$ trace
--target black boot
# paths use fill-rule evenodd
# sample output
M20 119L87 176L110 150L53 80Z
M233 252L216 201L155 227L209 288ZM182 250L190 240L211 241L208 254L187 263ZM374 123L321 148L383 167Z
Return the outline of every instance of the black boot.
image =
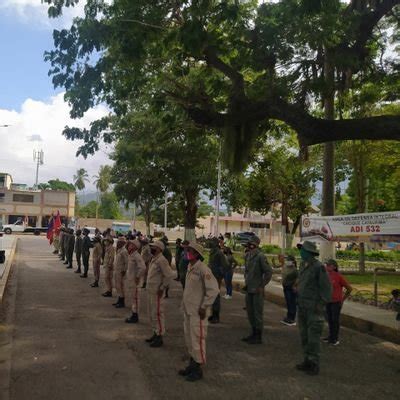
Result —
M157 334L155 333L153 333L153 336L145 340L147 343L152 343L153 341L157 336Z
M248 344L262 344L262 333L260 329L256 329L255 332L254 336L247 341Z
M169 298L169 287L165 289L165 294L164 298Z
M191 371L194 367L195 362L193 358L191 356L190 361L187 367L178 371L178 374L182 376L187 376L189 375Z
M219 315L220 314L215 313L214 312L212 316L208 318L208 320L211 324L215 324L220 322Z
M96 288L94 287L99 287L98 282L99 281L96 281L90 285L91 287Z
M197 381L203 378L203 375L200 363L194 362L194 364L190 372L186 377L186 381L193 382Z
M247 342L251 339L253 339L253 338L256 334L256 329L254 328L252 328L252 333L248 336L244 337L241 339L243 342Z
M103 293L102 296L105 297L112 297L112 292L111 291L107 291Z
M302 363L296 365L296 369L300 371L306 371L310 368L311 364L309 360L305 359Z
M115 304L115 308L124 308L125 306L125 304L124 297L120 297L118 302Z
M72 269L73 268L72 264L70 264L65 268L68 269Z
M313 362L310 362L308 369L304 372L309 375L314 376L319 374L319 365Z
M88 277L87 273L84 273L79 276L82 278L87 278Z
M132 315L128 318L125 319L125 322L128 323L138 323L139 321L138 314L136 313L132 313Z
M64 261L64 263L62 264L67 265L68 263L68 261Z
M120 303L121 299L121 297L118 297L117 301L111 305L115 306Z
M150 343L150 347L155 348L161 347L163 344L163 340L161 335L156 335L156 336L152 342Z

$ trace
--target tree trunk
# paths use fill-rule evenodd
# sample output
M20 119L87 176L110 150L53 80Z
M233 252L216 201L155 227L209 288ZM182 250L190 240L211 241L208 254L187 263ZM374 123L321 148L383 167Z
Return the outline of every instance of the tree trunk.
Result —
M195 233L195 229L197 220L197 212L198 208L197 204L198 190L196 189L185 189L185 208L184 212L185 218L185 225L184 223L185 231L184 236L186 240L193 241L196 239Z
M148 237L151 233L151 205L149 202L145 202L141 204L141 206L143 213L145 221L146 227L146 234Z
M323 169L322 207L322 216L330 216L334 215L335 207L335 182L334 178L335 164L335 142L329 142L324 144ZM335 95L334 82L334 68L330 60L329 50L326 50L324 66L324 78L326 86L326 90L324 96L324 116L326 120L334 120L334 99ZM321 250L320 254L321 260L325 260L328 258L335 258L335 242L323 242L321 245Z
M281 221L282 241L282 252L283 254L288 247L287 239L290 232L289 227L288 216L288 212L287 207L288 209L286 198L284 198L284 193L283 195L281 209Z

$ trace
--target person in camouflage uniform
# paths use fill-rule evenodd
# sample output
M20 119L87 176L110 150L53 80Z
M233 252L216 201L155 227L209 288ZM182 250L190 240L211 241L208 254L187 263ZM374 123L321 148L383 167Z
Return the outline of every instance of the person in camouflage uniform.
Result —
M241 340L249 344L262 344L263 322L264 298L264 290L266 285L268 284L272 277L272 269L269 264L266 257L259 248L260 240L256 235L253 238L249 240L246 246L248 250L245 255L245 286L243 289L246 294L246 308L248 319L252 329L252 331L250 335Z
M306 240L302 245L298 245L302 261L300 265L297 285L298 301L298 322L304 356L304 360L301 364L295 365L297 369L305 372L310 375L317 375L319 371L320 347L320 339L324 322L324 311L326 303L330 301L332 293L331 284L324 265L316 258L319 254L315 243Z
M82 253L83 240L82 237L82 232L79 228L76 232L75 247L76 260L77 264L77 269L73 272L77 273L81 273Z

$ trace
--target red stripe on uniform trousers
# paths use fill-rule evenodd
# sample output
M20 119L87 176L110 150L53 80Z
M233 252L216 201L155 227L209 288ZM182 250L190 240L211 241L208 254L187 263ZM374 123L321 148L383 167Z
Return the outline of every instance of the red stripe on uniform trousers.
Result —
M205 364L205 358L203 346L202 342L204 337L203 330L203 324L201 318L200 320L200 352L201 356L202 364Z

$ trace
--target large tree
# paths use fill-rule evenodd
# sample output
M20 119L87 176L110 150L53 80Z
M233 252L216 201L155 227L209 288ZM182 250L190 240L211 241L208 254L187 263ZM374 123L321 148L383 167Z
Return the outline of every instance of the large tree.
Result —
M232 166L240 166L254 138L265 130L265 124L274 119L283 121L294 129L302 146L347 139L400 139L400 117L396 115L380 115L369 117L329 120L320 117L317 111L319 102L335 98L356 79L368 81L375 80L396 82L399 75L398 59L386 60L383 54L386 36L396 44L399 21L399 0L341 1L282 0L278 2L268 2L228 0L222 1L178 1L116 0L110 4L101 0L88 0L85 17L76 19L70 29L54 32L55 50L48 52L45 58L52 63L51 73L55 85L66 88L66 98L72 104L72 117L80 117L91 107L97 103L106 101L117 114L125 112L128 106L127 100L138 95L150 76L160 77L162 89L184 107L196 122L219 128L225 133L226 145L232 148ZM111 140L104 121L93 124L90 132L67 128L65 133L69 138L84 138L91 149L95 151L99 137ZM76 2L45 0L52 5L51 16L56 15L62 5ZM392 100L399 94L392 91L379 101Z

